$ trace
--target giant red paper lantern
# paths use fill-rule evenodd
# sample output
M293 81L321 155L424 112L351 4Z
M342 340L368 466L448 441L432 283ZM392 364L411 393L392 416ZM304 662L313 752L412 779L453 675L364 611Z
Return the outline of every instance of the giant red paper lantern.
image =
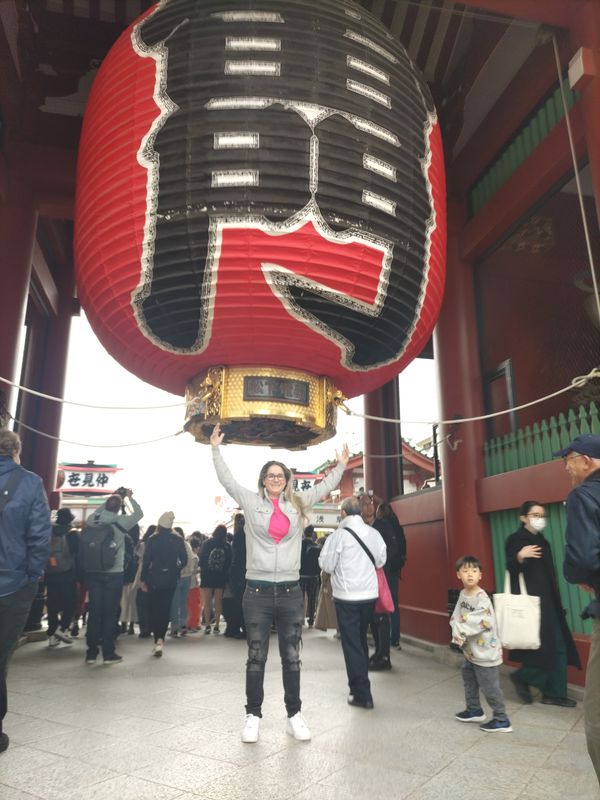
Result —
M432 330L441 305L445 258L444 170L439 125L427 86L402 47L376 19L356 4L335 0L163 0L132 25L118 40L101 66L86 109L79 157L75 247L79 292L92 326L110 354L142 379L174 393L189 392L189 428L204 440L217 417L229 420L230 439L294 447L325 438L335 431L331 407L336 395L355 396L384 384L420 353Z

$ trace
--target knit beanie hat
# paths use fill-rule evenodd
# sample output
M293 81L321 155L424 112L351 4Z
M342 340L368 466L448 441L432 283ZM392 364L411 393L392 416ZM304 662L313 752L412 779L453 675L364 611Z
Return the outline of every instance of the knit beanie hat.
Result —
M166 511L160 516L158 520L158 525L163 528L168 529L172 528L175 517L174 512L170 511Z

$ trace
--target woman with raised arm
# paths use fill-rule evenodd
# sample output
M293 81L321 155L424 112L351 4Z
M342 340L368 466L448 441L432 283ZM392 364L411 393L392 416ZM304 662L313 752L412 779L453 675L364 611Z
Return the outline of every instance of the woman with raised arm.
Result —
M293 492L292 472L279 461L268 461L261 469L258 480L258 491L253 491L238 484L225 463L219 448L224 436L218 423L210 438L215 469L220 483L241 508L245 516L247 560L246 580L247 584L243 600L243 610L247 633L248 655L246 670L246 719L242 734L242 742L257 742L262 711L264 674L272 623L276 625L281 659L288 733L298 740L309 740L311 735L301 713L300 686L300 651L304 608L299 579L302 534L307 521L306 516L311 506L325 498L339 483L349 459L348 447L344 445L335 467L320 483L305 491Z

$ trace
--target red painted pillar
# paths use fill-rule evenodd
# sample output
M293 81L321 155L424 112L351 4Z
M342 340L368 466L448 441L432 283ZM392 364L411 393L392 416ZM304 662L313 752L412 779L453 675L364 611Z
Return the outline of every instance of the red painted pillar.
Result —
M0 294L0 376L13 382L17 377L20 336L22 331L30 281L33 249L37 224L37 212L25 188L17 187L11 191L8 204L0 206L0 264L2 279L2 290ZM7 384L1 384L0 389L3 393L8 406L13 390Z
M401 493L400 463L401 445L400 424L386 423L366 419L365 426L364 486L366 490L373 489L376 495L390 501ZM365 414L394 419L400 419L399 389L396 377L383 386L365 396ZM384 458L376 458L372 456L389 456Z
M448 201L448 240L446 288L441 314L434 333L434 346L440 386L441 418L445 420L483 415L482 386L478 348L472 265L460 257L460 237L466 218L463 206L455 201ZM476 480L484 475L483 445L484 441L484 426L482 422L440 426L439 437L440 441L450 434L450 439L441 443L439 449L441 464L448 565L451 582L449 586L455 585L454 564L459 556L467 554L476 556L482 561L484 572L484 585L493 586L493 565L490 529L487 522L477 511Z
M588 48L592 53L595 65L595 74L581 90L581 100L583 112L588 156L594 191L597 218L600 225L600 6L595 2L587 2L575 19L571 33L571 40L576 50L580 47Z

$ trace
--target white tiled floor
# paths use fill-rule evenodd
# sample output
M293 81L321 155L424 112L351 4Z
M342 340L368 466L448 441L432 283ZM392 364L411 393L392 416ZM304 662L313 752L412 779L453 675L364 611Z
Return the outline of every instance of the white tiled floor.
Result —
M393 672L372 674L375 711L349 708L341 647L332 635L310 630L304 636L302 688L303 711L314 736L311 743L296 742L286 735L278 652L273 639L267 673L260 741L255 745L242 744L238 737L243 719L245 643L201 634L168 642L162 660L151 659L149 641L125 636L117 642L124 663L109 667L84 665L84 641L49 651L43 643L30 643L15 652L9 677L9 711L4 727L11 739L10 749L0 756L0 800L193 800L349 800L451 800L470 796L479 800L565 800L596 800L600 793L585 747L580 707L573 710L517 703L511 684L502 677L513 734L483 734L476 725L458 724L452 715L464 706L461 677L455 666L444 665L419 648L405 645L401 652L393 651Z

